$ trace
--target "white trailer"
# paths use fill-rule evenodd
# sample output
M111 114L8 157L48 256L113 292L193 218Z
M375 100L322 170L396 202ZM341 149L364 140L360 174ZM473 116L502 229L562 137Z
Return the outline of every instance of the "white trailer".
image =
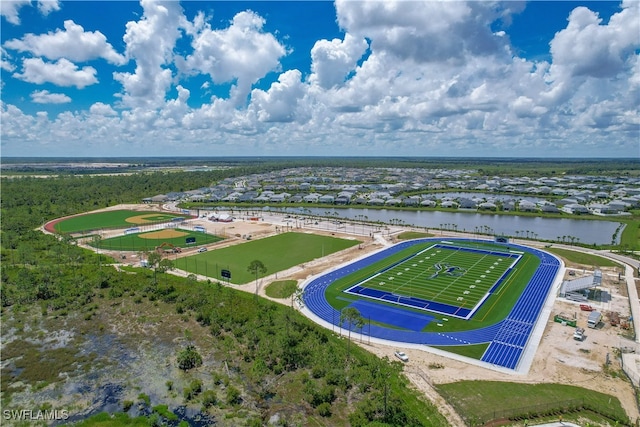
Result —
M596 311L592 311L589 316L588 320L587 321L587 326L590 328L596 328L600 322L602 318L602 316L600 312Z

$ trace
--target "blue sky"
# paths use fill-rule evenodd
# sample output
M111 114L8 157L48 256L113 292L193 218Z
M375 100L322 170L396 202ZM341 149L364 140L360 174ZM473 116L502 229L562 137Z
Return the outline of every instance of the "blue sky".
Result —
M1 156L306 156L339 155L353 156L604 157L640 158L640 1L615 2L363 1L309 2L107 1L1 0Z

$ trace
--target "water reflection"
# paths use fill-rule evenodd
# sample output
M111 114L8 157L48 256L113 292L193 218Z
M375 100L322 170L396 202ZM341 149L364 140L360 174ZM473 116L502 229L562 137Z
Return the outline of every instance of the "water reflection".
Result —
M502 235L525 238L571 243L594 244L600 245L618 243L621 232L622 223L615 221L584 220L578 219L538 217L486 214L470 212L414 211L407 211L380 209L337 208L330 206L326 208L297 208L287 209L292 213L299 213L323 216L333 216L337 219L349 219L359 221L379 221L389 224L418 226L433 229L442 229L454 231Z

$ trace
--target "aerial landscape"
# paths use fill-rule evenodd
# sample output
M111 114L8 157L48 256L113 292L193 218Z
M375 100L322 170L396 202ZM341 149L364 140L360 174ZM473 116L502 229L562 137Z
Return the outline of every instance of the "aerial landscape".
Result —
M296 2L101 1L0 1L1 37L0 376L0 424L15 426L528 426L532 425L633 426L640 422L640 298L640 3L636 1L501 2L375 1Z

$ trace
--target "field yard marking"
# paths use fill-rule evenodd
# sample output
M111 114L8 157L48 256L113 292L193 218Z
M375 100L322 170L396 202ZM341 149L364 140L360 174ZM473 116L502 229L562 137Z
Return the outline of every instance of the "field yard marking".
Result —
M459 280L459 279L464 276L461 276L450 282L449 283L446 287L441 290L442 291L435 295L437 297L441 294L446 291ZM467 269L467 272L474 268L477 265L483 260L490 254L486 253ZM456 254L457 252L456 250L452 255Z
M495 306L500 300L505 291L509 288L514 281L515 274L512 274L508 281L506 281L504 286L503 286L493 294L497 296L497 297L491 306L480 321L484 321L487 315L492 311ZM518 269L514 267L512 273L515 273ZM523 267L530 261L526 260L523 265Z

